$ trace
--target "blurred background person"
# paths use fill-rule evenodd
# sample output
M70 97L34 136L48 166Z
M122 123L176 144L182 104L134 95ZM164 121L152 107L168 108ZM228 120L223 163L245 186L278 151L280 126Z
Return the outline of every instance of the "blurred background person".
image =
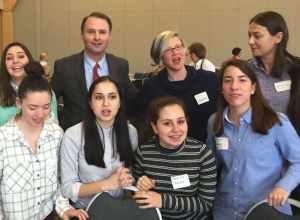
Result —
M241 59L241 55L242 49L238 47L234 47L232 50L232 55L231 60L240 60Z
M41 53L40 54L40 63L44 69L45 73L45 75L48 81L50 82L52 77L51 71L48 59L48 54L47 52L43 52Z
M193 66L194 66L196 70L202 69L208 71L215 72L216 70L216 68L214 64L206 58L207 56L207 50L203 43L196 42L194 43L192 43L188 48L189 53L190 57L193 62Z

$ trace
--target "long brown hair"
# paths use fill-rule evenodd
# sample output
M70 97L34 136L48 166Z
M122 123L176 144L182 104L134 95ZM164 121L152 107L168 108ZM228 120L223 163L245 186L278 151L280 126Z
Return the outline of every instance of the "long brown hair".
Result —
M239 60L232 60L227 62L222 66L219 84L220 92L222 89L223 79L225 70L230 66L233 66L237 68L242 72L250 79L252 84L256 84L256 88L254 93L251 97L251 102L250 100L252 111L252 115L251 124L253 131L263 134L267 134L269 129L274 126L275 123L280 123L278 116L271 108L267 103L263 97L258 81L254 72L250 65L247 61ZM219 93L217 110L215 120L213 125L213 129L214 133L218 136L222 135L224 132L224 123L223 114L224 110L228 105L227 101L224 98L223 94Z
M290 74L292 83L291 86L290 98L288 108L288 115L291 122L294 126L299 136L300 136L300 119L299 121L300 115L300 64L296 65L291 69Z
M91 86L88 93L88 98L91 102L93 92L98 84L105 82L109 82L113 84L117 89L118 93L120 97L120 107L113 124L113 134L115 135L115 139L113 138L112 142L114 154L119 152L120 160L124 162L126 167L132 166L134 160L132 146L130 139L129 134L127 119L122 102L123 104L123 98L120 86L109 76L103 76L94 81ZM93 165L104 168L106 167L104 160L104 144L100 137L96 120L96 115L89 105L88 110L83 121L84 139L84 147L85 157L88 164Z
M287 24L285 20L282 15L276 12L272 11L268 11L264 12L261 12L256 15L250 20L249 24L254 23L262 26L266 28L270 34L270 35L274 36L278 33L281 32L283 33L283 37L280 43L276 46L276 50L275 54L274 63L272 68L271 75L275 77L281 77L284 71L288 68L289 64L294 62L297 58L293 55L288 52L287 50L287 46L289 38L289 33ZM260 57L256 58L261 62Z
M33 61L33 58L28 48L24 45L18 42L14 42L7 45L2 54L1 66L0 77L0 105L3 106L11 106L15 105L16 93L13 88L10 82L11 81L11 77L7 70L6 63L6 57L9 49L14 46L17 46L23 49L25 53L28 58L29 62Z

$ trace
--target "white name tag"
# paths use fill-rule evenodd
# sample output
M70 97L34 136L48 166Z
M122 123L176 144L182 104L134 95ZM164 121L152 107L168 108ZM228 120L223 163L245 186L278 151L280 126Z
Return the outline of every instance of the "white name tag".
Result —
M275 90L278 92L280 92L287 91L291 89L291 80L287 80L283 81L274 83Z
M178 189L183 188L190 186L190 182L189 178L187 174L182 174L184 175L173 176L171 177L171 181L174 189Z
M227 137L216 137L215 140L216 144L216 148L219 150L228 150L229 148L229 141Z
M209 98L206 92L202 92L200 93L195 95L194 97L196 100L198 105L200 105L204 103L209 102Z

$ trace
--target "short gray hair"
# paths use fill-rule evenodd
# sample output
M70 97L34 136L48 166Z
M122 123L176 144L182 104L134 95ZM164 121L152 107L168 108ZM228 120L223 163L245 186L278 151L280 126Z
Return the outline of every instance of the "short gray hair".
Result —
M180 38L178 33L173 31L164 31L160 33L154 38L154 39L151 46L150 55L155 64L159 65L160 63L161 65L161 56L163 51L167 48L167 44L169 40L175 37L178 37L184 46L184 43L182 39Z

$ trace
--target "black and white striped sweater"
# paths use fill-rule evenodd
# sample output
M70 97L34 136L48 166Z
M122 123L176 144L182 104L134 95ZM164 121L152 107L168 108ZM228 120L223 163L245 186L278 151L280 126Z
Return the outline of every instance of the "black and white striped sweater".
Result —
M176 149L167 149L162 147L154 140L145 145L138 147L136 154L136 162L133 168L133 174L136 179L144 175L155 180L156 185L153 190L161 194L162 198L162 206L161 210L164 220L175 219L187 220L206 219L212 207L216 189L216 179L217 175L215 158L212 152L205 144L193 139L187 138L183 144ZM187 187L178 189L174 189L171 180L171 176L183 175L184 174L188 174L191 185Z

